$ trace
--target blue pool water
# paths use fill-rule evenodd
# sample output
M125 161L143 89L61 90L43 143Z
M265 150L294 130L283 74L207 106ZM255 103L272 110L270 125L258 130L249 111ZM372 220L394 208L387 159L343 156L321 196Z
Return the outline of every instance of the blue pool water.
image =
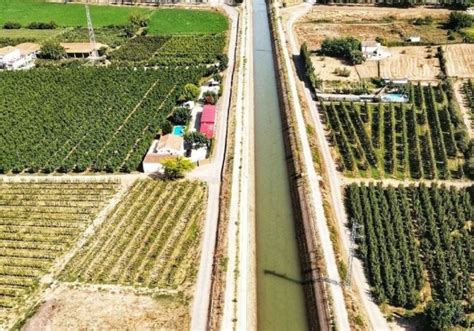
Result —
M409 100L409 99L406 95L398 93L394 93L390 94L386 94L382 96L382 101L385 102L408 102Z
M184 136L185 128L185 126L174 126L173 129L172 133L173 135L181 137Z

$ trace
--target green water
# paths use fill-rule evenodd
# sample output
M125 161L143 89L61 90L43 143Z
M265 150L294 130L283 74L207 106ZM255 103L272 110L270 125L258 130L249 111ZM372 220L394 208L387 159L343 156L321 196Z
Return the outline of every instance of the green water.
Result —
M254 0L253 5L254 46L255 144L256 200L257 273L258 330L308 330L302 286L296 282L301 279L293 219L290 193L283 141L282 129L277 90L266 4L264 0ZM265 270L277 273L287 278L283 278L265 272Z

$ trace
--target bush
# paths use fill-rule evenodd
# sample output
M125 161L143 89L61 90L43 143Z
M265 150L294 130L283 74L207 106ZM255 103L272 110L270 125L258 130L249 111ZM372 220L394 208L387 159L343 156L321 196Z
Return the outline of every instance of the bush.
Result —
M4 29L19 29L23 26L20 23L16 22L5 22L3 26Z
M209 146L210 141L203 133L199 132L192 132L185 135L184 139L186 143L187 144L194 147L195 148L199 148L207 146Z
M329 38L324 40L321 46L320 54L344 59L354 64L358 64L362 63L364 59L361 50L361 44L359 40L353 37L344 37L340 38Z
M200 91L199 87L196 86L196 85L189 83L191 84L186 84L183 90L183 92L179 99L179 101L186 101L195 100L199 97Z
M444 330L452 327L458 324L462 320L464 316L464 312L461 305L456 302L446 303L434 301L430 301L425 312L427 320L431 327L436 330Z
M225 54L219 54L217 57L217 59L219 63L219 69L220 71L224 71L228 66L228 56Z
M48 23L42 22L34 22L30 23L27 27L29 29L34 29L45 30L56 29L58 25L53 21L52 21Z
M130 23L135 26L140 27L147 27L149 23L149 19L144 16L141 14L135 13L137 14L131 14L129 18Z
M176 125L187 125L189 122L191 118L191 114L189 109L182 107L176 109L175 110L171 116L171 122Z
M346 68L336 68L334 73L338 76L345 77L349 77L350 75L350 71Z
M433 17L428 15L423 18L417 18L414 20L412 22L413 25L430 25L434 22Z
M203 94L203 98L204 104L209 104L214 105L217 103L218 99L218 95L215 93L211 91L207 91Z
M60 42L50 41L45 41L41 47L41 51L39 55L39 57L46 59L58 60L64 58L66 54L65 49L58 43Z
M454 31L458 31L464 28L470 27L472 26L473 18L468 14L461 12L456 12L451 12L447 23L447 28L448 28Z
M178 157L178 158L174 159L170 159L163 162L165 176L169 179L176 179L183 178L186 172L191 171L195 167L194 165L190 160Z

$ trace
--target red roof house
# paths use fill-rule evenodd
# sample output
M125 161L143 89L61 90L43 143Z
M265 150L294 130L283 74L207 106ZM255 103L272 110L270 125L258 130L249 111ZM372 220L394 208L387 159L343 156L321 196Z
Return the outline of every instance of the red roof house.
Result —
M215 125L216 117L216 106L214 105L205 105L203 109L203 110L200 123L200 132L204 134L209 139L213 138L214 134Z

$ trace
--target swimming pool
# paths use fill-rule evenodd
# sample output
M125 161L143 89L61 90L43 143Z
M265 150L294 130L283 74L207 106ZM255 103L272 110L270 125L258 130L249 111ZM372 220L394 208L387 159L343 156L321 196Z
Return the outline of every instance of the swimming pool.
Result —
M172 133L173 135L181 137L184 136L185 130L185 126L184 126L178 125L180 126L174 126L173 129Z
M385 102L408 102L409 100L408 96L404 95L406 94L394 93L390 93L392 94L386 94L382 96L382 101Z

